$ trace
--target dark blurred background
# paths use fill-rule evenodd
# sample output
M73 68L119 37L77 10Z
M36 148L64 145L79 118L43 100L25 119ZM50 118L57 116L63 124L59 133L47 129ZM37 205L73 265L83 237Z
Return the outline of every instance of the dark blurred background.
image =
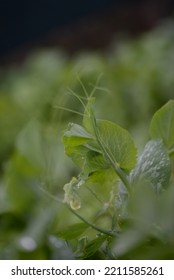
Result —
M136 36L154 27L164 18L171 15L173 11L174 4L172 0L85 0L81 1L77 0L73 1L69 0L60 1L56 0L28 0L24 1L20 0L0 0L0 63L9 63L13 61L19 61L25 57L28 52L37 47L48 47L57 46L67 51L68 53L73 54L80 50L89 49L95 50L106 48L120 32L126 32L127 35Z

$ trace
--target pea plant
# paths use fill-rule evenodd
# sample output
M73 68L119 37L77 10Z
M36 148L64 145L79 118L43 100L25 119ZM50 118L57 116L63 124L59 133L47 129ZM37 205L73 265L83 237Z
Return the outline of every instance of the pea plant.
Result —
M80 173L64 186L64 203L69 209L79 220L79 222L72 224L58 233L61 238L65 239L74 252L75 258L86 259L151 258L173 258L173 248L171 237L174 231L174 225L171 212L174 207L174 192L172 184L172 172L174 148L174 100L171 100L156 112L152 118L149 130L150 139L146 144L143 151L139 152L136 147L132 138L128 131L116 124L110 121L96 118L94 109L95 99L93 92L89 95L85 90L85 97L76 95L84 110L81 124L69 123L67 130L63 134L62 139L66 155L71 158L74 163L80 169ZM166 251L166 244L170 245Z

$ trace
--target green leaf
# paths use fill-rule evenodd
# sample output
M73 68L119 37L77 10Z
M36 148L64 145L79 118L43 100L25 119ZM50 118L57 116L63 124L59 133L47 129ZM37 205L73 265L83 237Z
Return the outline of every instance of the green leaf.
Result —
M84 250L84 254L83 257L84 259L88 258L96 253L100 248L104 242L105 241L107 240L108 236L106 235L102 235L94 239L88 243Z
M68 127L68 129L64 134L62 138L63 144L65 145L65 149L67 147L74 147L85 143L93 139L92 135L91 135L81 126L77 124L70 123Z
M62 138L65 148L66 154L72 159L74 163L82 169L82 172L87 174L95 171L100 169L107 168L108 164L105 159L104 159L96 141L93 140L93 136L90 135L84 128L79 125L73 124L71 124L71 125L65 133Z
M100 169L104 169L108 167L108 164L101 154L89 149L85 146L81 145L73 147L67 147L66 149L66 153L73 161L77 166L81 168L83 173L88 174L95 171Z
M90 173L94 172L98 170L108 169L109 168L109 164L107 162L100 153L99 153L92 151L88 151L88 153L86 155L86 159L84 167L84 172Z
M155 113L152 119L150 126L150 134L153 139L162 138L163 141L166 147L169 149L174 145L174 100L171 100L167 103Z
M133 182L137 182L135 181L143 179L150 181L155 190L155 191L159 192L162 188L166 187L169 181L170 176L171 172L171 165L167 151L162 141L163 140L150 140L146 145L143 152L138 159L135 169L130 173L130 180Z
M97 123L98 132L100 140L109 158L111 158L112 162L113 162L122 169L129 171L135 166L136 160L136 151L137 151L135 147L132 139L130 135L126 130L115 124L109 121L103 120L98 120Z
M72 159L75 164L81 168L83 169L81 170L85 169L83 168L85 161L86 155L89 150L85 147L81 145L73 147L68 147L70 146L65 147L66 154Z
M58 232L57 235L61 238L65 240L71 240L79 237L79 236L90 226L84 223L77 223L72 225L71 225L64 230Z
M98 170L94 172L85 180L84 185L85 186L89 187L103 203L107 202L108 204L110 199L111 193L114 190L112 189L117 189L118 181L118 177L116 173L112 168L107 168L109 169L104 169Z

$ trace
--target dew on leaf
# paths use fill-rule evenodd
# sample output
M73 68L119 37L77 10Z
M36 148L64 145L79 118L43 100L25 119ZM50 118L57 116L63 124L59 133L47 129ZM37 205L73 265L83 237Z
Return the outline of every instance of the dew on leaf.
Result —
M139 157L136 166L132 171L129 176L130 180L132 183L142 178L149 181L157 192L163 187L165 187L169 180L170 176L171 166L168 154L166 149L161 140L150 140L146 145L143 152L142 153Z

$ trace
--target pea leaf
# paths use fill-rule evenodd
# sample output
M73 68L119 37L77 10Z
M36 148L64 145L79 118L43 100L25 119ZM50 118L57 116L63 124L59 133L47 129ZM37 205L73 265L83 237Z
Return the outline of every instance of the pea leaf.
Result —
M74 147L80 145L89 141L94 138L81 126L77 124L71 123L70 123L67 130L64 134L62 138L62 140L65 146L65 148L68 147Z
M108 164L103 157L98 145L94 139L94 137L87 132L82 126L75 124L71 124L68 129L64 134L62 138L63 143L65 147L66 154L72 159L75 164L81 168L83 173L90 173L103 168L107 168Z
M132 182L136 182L138 180L144 179L150 181L156 192L158 192L167 185L170 177L171 171L171 165L168 154L167 150L164 145L162 141L163 140L150 140L146 145L143 152L138 159L137 163L134 169L130 174L130 179Z
M105 169L109 168L109 164L107 162L101 154L93 151L88 151L88 153L86 155L86 159L85 163L84 170L85 171L89 173L91 173L98 170Z
M174 100L171 100L167 103L155 113L152 119L150 126L150 134L153 139L162 138L163 141L166 147L169 149L174 145Z
M88 149L82 145L77 146L73 147L65 146L65 148L66 154L72 159L75 164L84 170L84 167L86 155L89 150L90 149Z
M129 171L135 166L136 160L136 149L134 145L133 141L130 135L126 130L115 124L109 121L103 120L98 120L97 125L100 141L105 150L114 163L116 164L122 169Z
M64 230L58 232L57 235L61 238L65 240L71 240L79 237L89 226L87 224L83 223L78 223L71 225Z
M84 185L85 186L87 186L94 191L97 196L103 203L107 202L108 203L111 197L111 192L112 192L117 189L118 181L118 177L116 173L112 168L107 168L109 169L104 169L98 170L94 172L85 180Z

